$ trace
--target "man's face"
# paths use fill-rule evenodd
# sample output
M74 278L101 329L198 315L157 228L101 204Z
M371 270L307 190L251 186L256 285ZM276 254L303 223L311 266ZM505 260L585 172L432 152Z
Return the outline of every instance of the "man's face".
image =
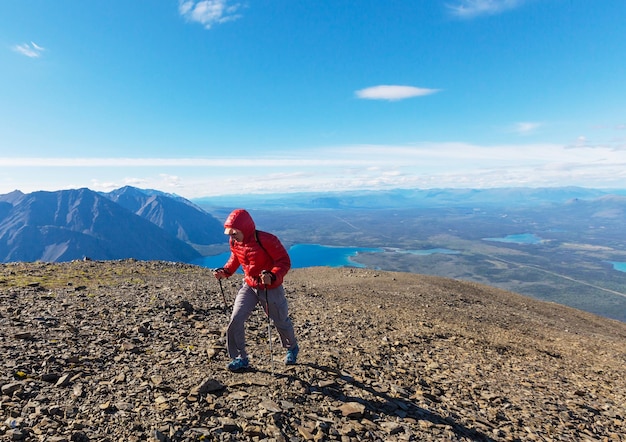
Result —
M225 229L225 233L238 242L242 242L244 237L243 232L237 229L229 228Z

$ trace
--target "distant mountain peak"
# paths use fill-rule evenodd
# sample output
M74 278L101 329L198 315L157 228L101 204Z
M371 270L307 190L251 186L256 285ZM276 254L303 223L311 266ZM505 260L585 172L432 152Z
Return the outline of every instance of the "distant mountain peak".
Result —
M25 194L19 190L15 190L7 194L1 195L0 196L0 201L3 202L7 202L13 204L24 196Z
M28 194L16 191L0 196L0 261L44 261L51 262L81 259L85 256L100 260L130 258L189 262L200 257L195 245L208 245L223 242L222 227L218 220L192 203L180 197L172 197L165 193L126 186L108 194L93 191L87 188L52 191L39 191Z

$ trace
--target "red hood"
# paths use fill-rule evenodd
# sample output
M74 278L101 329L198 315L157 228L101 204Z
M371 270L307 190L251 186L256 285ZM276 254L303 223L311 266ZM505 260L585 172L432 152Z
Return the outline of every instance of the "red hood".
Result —
M248 239L254 236L254 233L256 229L255 223L250 215L246 210L242 209L234 209L227 218L224 224L224 228L231 228L239 230L243 232L244 236L244 242Z

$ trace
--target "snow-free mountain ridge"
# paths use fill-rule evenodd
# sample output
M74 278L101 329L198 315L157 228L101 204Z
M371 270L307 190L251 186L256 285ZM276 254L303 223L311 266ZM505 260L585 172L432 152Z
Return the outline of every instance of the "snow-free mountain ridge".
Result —
M223 240L221 224L218 220L190 202L183 199L154 191L143 191L129 186L108 194L99 193L86 188L51 192L41 191L26 194L16 191L0 196L0 262L29 261L63 262L87 257L102 260L131 258L189 262L201 256L194 246L212 244Z

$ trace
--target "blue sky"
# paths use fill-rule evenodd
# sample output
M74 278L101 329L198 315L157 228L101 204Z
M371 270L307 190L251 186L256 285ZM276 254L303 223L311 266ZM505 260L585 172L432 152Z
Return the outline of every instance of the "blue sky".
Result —
M162 190L191 198L219 194L405 188L544 186L626 187L626 0L364 0L270 1L182 0L127 1L113 0L0 1L0 193L86 187L103 192L126 185Z

